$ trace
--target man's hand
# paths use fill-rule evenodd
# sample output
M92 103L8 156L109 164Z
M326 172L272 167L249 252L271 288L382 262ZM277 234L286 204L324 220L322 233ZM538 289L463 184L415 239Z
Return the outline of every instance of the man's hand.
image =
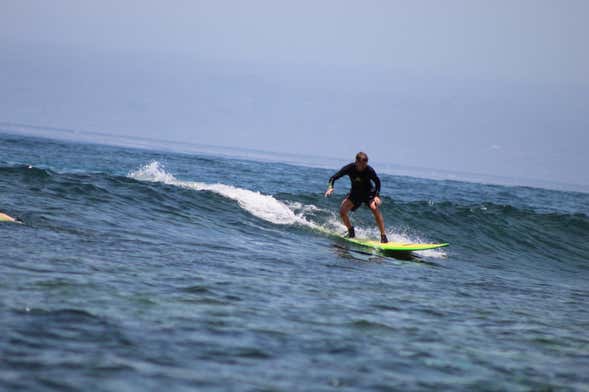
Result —
M325 193L325 197L329 197L333 194L334 190L334 188L333 187L329 187Z
M370 203L370 208L374 208L372 209L379 207L381 204L381 200L379 196L375 196Z

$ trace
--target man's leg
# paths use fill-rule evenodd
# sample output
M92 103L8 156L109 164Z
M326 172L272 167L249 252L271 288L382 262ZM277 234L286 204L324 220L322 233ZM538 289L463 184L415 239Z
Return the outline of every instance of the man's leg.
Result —
M351 230L352 226L348 214L352 209L354 206L353 202L346 197L342 202L340 208L340 215L345 226L347 227L348 231Z
M378 227L380 231L381 235L386 235L385 230L384 219L380 210L379 207L372 204L370 204L369 207L371 210L375 218Z

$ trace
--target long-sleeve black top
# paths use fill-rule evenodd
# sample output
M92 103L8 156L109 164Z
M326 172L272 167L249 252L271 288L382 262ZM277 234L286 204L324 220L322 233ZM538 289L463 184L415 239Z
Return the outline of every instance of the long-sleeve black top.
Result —
M379 196L381 184L380 180L375 171L369 164L365 169L361 171L357 170L355 163L350 163L342 168L329 179L328 186L333 187L336 180L346 175L350 176L351 186L350 194L366 196L372 197ZM375 183L373 188L371 181Z

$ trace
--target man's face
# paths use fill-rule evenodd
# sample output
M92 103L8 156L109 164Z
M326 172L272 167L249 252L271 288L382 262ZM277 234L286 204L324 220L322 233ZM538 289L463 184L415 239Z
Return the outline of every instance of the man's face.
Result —
M355 162L355 167L356 165L357 170L362 171L366 169L368 162L368 161L367 157L358 157Z

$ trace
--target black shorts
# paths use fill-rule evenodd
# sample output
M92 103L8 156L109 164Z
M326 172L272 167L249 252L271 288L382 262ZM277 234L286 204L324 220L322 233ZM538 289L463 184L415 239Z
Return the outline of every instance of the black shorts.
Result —
M363 194L365 195L359 194L355 194L349 193L346 197L346 199L350 200L353 204L353 209L352 207L351 211L356 211L354 210L358 209L364 202L368 207L374 198L374 196L370 194Z

